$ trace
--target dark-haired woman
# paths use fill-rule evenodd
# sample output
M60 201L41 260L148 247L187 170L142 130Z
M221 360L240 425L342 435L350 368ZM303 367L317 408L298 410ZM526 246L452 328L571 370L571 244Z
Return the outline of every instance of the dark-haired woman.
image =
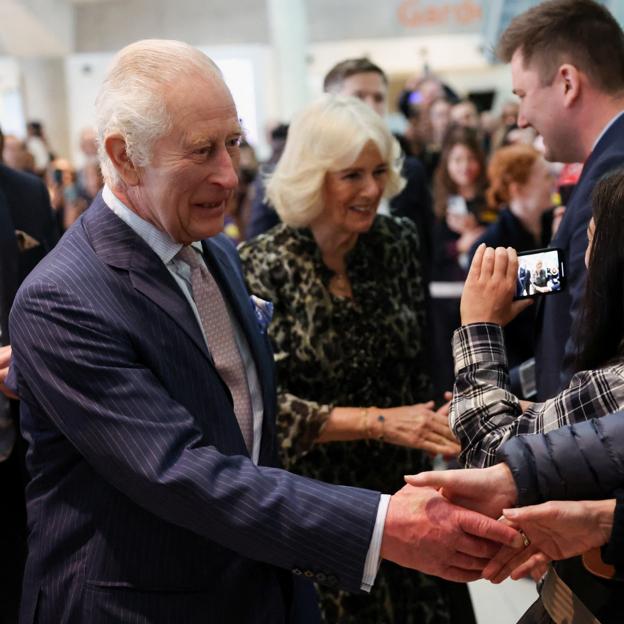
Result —
M532 404L524 413L517 398L510 392L502 328L525 303L512 303L518 266L515 250L480 247L475 255L466 284L461 304L462 326L454 335L454 350L457 375L450 415L451 428L462 444L461 463L472 468L495 464L498 449L509 438L522 434L547 432L569 424L603 416L624 408L624 248L621 243L624 236L624 169L605 177L597 186L593 200L593 217L588 228L588 244L585 260L588 270L586 292L578 338L580 348L576 373L565 390L546 402ZM587 572L577 559L564 561L556 571L603 624L621 622L623 615L618 584L606 582ZM551 622L536 611L538 619L522 619L523 622Z
M477 133L472 129L455 126L450 128L444 140L439 163L434 176L434 199L435 221L433 231L432 277L431 282L433 339L432 352L434 359L432 369L436 394L449 389L453 380L452 354L450 348L451 335L459 323L459 299L467 271L468 253L474 243L483 233L486 225L496 220L497 212L488 208L485 198L485 191L487 184L485 158Z

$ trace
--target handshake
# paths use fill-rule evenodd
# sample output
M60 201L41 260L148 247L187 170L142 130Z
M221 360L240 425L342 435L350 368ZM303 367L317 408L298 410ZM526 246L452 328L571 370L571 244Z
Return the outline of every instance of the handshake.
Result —
M507 464L498 464L489 468L429 472L406 477L407 485L390 498L380 556L397 564L454 581L467 582L482 578L498 583L510 576L517 579L530 574L536 579L544 575L548 562L578 555L609 541L612 527L615 501L558 501L514 509L517 498L516 485Z

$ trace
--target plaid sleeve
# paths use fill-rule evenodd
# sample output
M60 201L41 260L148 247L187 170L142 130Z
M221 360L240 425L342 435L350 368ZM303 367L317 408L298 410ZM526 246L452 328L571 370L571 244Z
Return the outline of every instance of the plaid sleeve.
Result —
M510 392L502 329L498 325L478 323L465 326L456 330L453 338L456 378L450 413L450 426L463 447L459 459L464 466L481 467L495 463L497 449L508 439L519 434L542 433L573 423L603 416L624 407L624 365L619 365L601 369L577 373L572 379L568 388L553 398L543 403L535 403L523 413L517 398Z

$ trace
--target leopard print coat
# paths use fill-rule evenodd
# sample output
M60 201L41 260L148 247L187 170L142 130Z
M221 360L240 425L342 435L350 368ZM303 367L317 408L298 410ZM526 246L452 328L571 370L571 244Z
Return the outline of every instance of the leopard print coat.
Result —
M378 215L369 231L361 236L345 260L354 298L339 298L329 291L329 282L334 273L324 265L310 229L295 229L282 224L238 248L250 293L273 302L274 314L268 331L274 350L277 373L279 406L278 428L284 462L291 471L328 482L363 487L390 493L403 486L402 475L430 468L428 459L419 451L368 440L314 445L332 406L368 406L391 407L429 401L432 391L425 360L425 298L418 255L418 238L415 226L409 220ZM393 622L444 623L449 620L441 586L432 578L384 562L369 598L321 588L323 614L326 622Z

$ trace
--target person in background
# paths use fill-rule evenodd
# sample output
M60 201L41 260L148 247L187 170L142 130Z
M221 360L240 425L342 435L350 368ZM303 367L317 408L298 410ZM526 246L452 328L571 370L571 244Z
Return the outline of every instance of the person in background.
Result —
M497 218L497 211L488 208L485 198L485 191L487 184L485 158L478 135L473 129L453 126L445 138L439 164L434 177L434 206L436 218L433 233L434 247L431 290L433 347L432 351L435 394L440 395L451 387L454 379L452 362L451 341L452 333L459 324L459 300L468 265L468 253L476 239L482 235L486 226Z
M453 105L450 114L452 123L458 126L471 129L478 133L481 131L479 111L474 103L468 99L464 99Z
M518 109L518 103L512 100L508 100L503 103L497 122L497 125L492 134L491 141L490 143L492 152L503 146L506 137L510 129L517 127Z
M392 488L409 465L421 470L429 465L428 457L414 448L451 455L455 447L445 428L446 412L433 413L430 380L425 357L425 297L419 257L417 229L409 220L376 214L381 199L401 190L399 147L381 117L356 98L328 95L302 110L291 124L284 154L267 186L267 195L284 223L239 248L249 291L272 302L275 311L268 332L274 349L278 384L278 427L284 459L293 471L333 483L345 482L367 488ZM322 588L322 605L325 622L405 622L415 619L426 624L450 621L445 587L433 579L384 564L370 597L366 598Z
M444 97L441 97L433 101L429 109L430 134L427 138L427 145L421 158L425 168L430 186L433 179L434 173L439 163L443 142L446 135L451 124L451 114L452 105L449 100Z
M240 146L240 159L237 172L238 182L237 190L230 198L225 218L224 232L236 245L247 238L247 229L251 211L254 189L253 185L258 173L258 163L254 148L244 140Z
M64 232L76 221L88 205L80 194L75 170L67 159L57 158L51 162L45 177L51 199L51 204L56 217L59 231ZM97 183L97 179L92 182Z
M52 153L41 122L37 121L28 121L26 128L27 134L26 143L28 151L33 155L34 161L34 170L36 174L42 177L44 176L49 165L54 157Z
M97 134L94 128L89 126L82 129L79 135L79 144L81 155L81 162L79 167L76 172L76 181L78 194L85 199L90 198L89 204L95 195L92 192L96 186L93 175L94 171L94 165L99 168L97 138ZM102 188L103 182L98 188ZM89 180L85 179L89 176Z
M490 247L510 246L519 251L535 249L546 246L550 238L550 225L555 189L555 177L551 167L537 150L527 145L521 144L501 148L494 153L488 165L487 171L489 185L485 196L490 208L498 213L497 220L488 227L472 248L471 258L479 243L484 242Z
M271 148L271 154L268 160L260 165L250 194L251 202L250 213L246 230L246 238L252 238L270 229L279 223L279 218L276 212L265 200L265 189L264 178L272 172L280 158L284 148L288 131L288 124L279 123L270 129L269 136L269 141Z
M19 404L16 396L5 384L11 359L12 350L9 332L9 315L18 287L35 266L56 243L57 235L47 190L42 182L36 176L14 170L1 162L0 157L0 483L1 503L0 524L0 624L17 624L22 577L26 555L26 514L24 490L28 478L25 466L25 442L20 432L19 419ZM0 155L4 153L2 132L0 130Z
M424 159L426 147L431 137L432 132L430 116L430 108L437 99L444 98L455 104L459 99L455 92L438 77L428 72L424 75L415 76L407 81L405 89L399 95L397 107L407 121L407 127L403 135L397 137L406 155Z
M480 244L484 243L489 247L512 247L518 251L528 251L548 246L551 235L553 197L555 190L555 179L551 167L537 150L527 145L516 145L501 148L494 153L488 165L488 186L486 197L489 207L498 213L497 220L489 226L475 242L469 254L471 260ZM535 309L531 308L524 311L505 328L505 339L509 366L514 367L534 356L533 340ZM523 288L527 289L531 277L525 274Z
M13 135L5 135L4 137L2 153L0 154L1 158L5 165L17 171L21 171L29 173L34 173L34 160L32 155L28 150L25 142Z

